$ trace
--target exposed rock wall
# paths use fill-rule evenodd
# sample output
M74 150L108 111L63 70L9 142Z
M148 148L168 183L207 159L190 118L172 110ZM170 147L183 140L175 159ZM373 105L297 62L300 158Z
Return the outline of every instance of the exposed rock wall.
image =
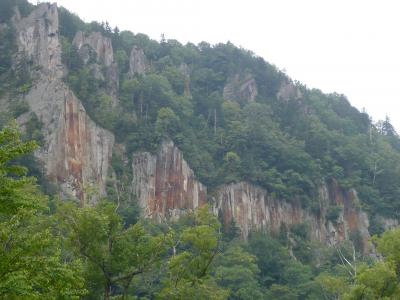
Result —
M38 5L36 9L26 18L21 18L19 13L17 12L13 19L17 34L17 41L18 51L17 60L23 55L27 60L32 62L32 65L41 67L41 72L52 78L57 77L62 75L61 52L61 47L59 41L59 25L58 12L56 4L43 3Z
M265 230L277 235L282 225L289 227L296 224L307 223L310 227L310 235L312 239L320 241L327 244L334 245L341 241L350 239L358 235L364 252L368 253L370 249L369 242L370 236L368 230L368 216L357 207L358 199L355 190L343 191L334 181L328 185L321 187L320 192L320 196L321 214L317 216L304 209L296 202L292 203L274 198L264 189L245 182L236 183L222 186L217 192L214 207L214 213L221 215L225 226L230 226L233 219L241 231L242 237L246 238L251 230ZM326 212L328 205L336 205L343 208L339 215L338 220L332 222L325 219Z
M47 174L51 180L60 184L64 195L78 198L83 204L89 201L95 201L96 197L88 198L85 192L85 188L92 185L99 189L101 194L105 194L105 184L107 172L112 153L112 148L114 141L114 136L109 132L99 127L90 119L81 103L62 80L62 76L65 71L61 62L61 49L58 32L58 14L56 5L41 4L27 17L22 19L17 16L14 21L16 26L18 50L32 60L34 66L39 68L39 75L34 85L25 97L32 111L36 114L43 124L43 131L45 139L44 146L38 151L37 155L44 163Z
M225 185L218 190L214 210L216 214L222 214L224 225L229 226L233 219L240 229L243 237L246 238L251 230L265 230L274 233L278 233L282 225L289 226L311 220L311 224L316 225L313 231L315 238L320 239L326 232L320 233L321 226L314 217L302 209L300 205L290 203L274 198L264 189L245 182L240 183Z
M73 43L77 48L80 52L83 59L86 64L90 57L89 53L90 53L90 48L95 51L98 61L103 63L107 67L111 66L114 60L113 55L113 51L111 39L103 36L100 32L93 32L88 35L81 31L78 31L74 38ZM88 49L87 46L91 47Z
M256 82L254 78L251 74L241 75L237 74L228 81L224 88L223 93L223 98L226 100L231 100L236 101L242 104L255 101L256 97L257 97L258 93Z
M141 75L145 73L147 69L147 60L143 50L135 46L131 49L129 65L130 66L129 71L130 76L132 77L136 74L137 74Z
M286 102L290 101L291 100L297 100L303 97L302 93L301 92L298 87L297 87L291 82L285 82L283 83L282 83L279 90L277 94L277 98Z
M161 146L159 152L155 155L145 152L134 154L132 163L133 173L133 180L132 184L133 192L144 211L145 216L153 218L157 220L170 219L175 219L188 210L192 210L206 203L207 201L207 192L206 187L196 180L193 172L183 158L182 152L174 145L172 141L164 141Z
M91 71L97 80L98 79L104 81L106 87L105 92L111 96L113 105L116 105L118 101L117 96L118 95L119 83L118 67L114 60L112 42L110 38L104 36L99 32L94 32L87 34L79 30L75 35L73 43L78 50L79 55L85 64L89 64ZM96 55L96 61L91 61L93 50ZM103 71L103 65L105 68Z

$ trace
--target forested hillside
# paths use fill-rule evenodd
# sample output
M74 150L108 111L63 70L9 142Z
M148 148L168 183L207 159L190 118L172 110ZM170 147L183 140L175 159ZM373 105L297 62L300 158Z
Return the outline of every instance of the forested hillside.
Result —
M237 47L230 43L213 45L206 43L181 45L177 40L151 40L146 35L112 29L106 24L85 24L67 11L61 9L60 20L60 32L63 38L64 62L70 69L66 79L95 121L114 133L118 141L127 145L128 151L148 150L155 151L164 135L174 140L201 181L211 188L224 183L246 180L264 187L285 199L300 198L304 206L314 206L319 182L335 177L343 187L354 187L359 192L363 207L369 212L398 217L400 193L397 184L400 178L399 159L400 144L396 133L389 120L373 123L367 114L360 112L352 106L344 95L334 94L324 94L318 90L311 90L297 82L293 81L275 67L253 53ZM110 37L118 66L119 86L118 93L119 105L115 108L106 95L98 92L107 82L96 79L81 61L71 41L79 29L85 32L100 32L106 37ZM142 49L147 61L143 73L132 77L129 68L129 57L132 46ZM240 82L248 78L255 81L256 89L254 95L224 95L224 86L233 81L233 90L238 89L234 81Z
M354 108L344 94L328 94L306 87L257 55L230 43L211 45L206 42L185 45L162 36L158 42L143 34L111 28L107 23L86 23L64 8L44 3L35 6L24 0L1 0L0 8L0 298L15 299L399 299L399 230L390 230L397 226L400 215L400 140L389 119L375 122L365 113Z

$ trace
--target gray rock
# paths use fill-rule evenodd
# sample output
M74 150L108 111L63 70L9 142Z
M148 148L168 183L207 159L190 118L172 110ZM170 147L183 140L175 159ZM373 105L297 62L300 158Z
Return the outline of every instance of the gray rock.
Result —
M131 49L129 65L130 66L129 71L130 76L132 77L136 74L137 74L141 75L145 73L148 67L147 64L147 60L143 50L135 46Z
M35 84L24 98L29 104L31 109L43 123L44 145L35 155L44 163L45 170L50 180L59 184L64 195L68 197L76 197L81 201L82 205L95 203L99 196L105 194L105 182L111 158L114 141L114 135L95 124L90 118L79 100L62 80L64 68L61 62L61 49L58 32L58 13L56 4L43 4L39 5L28 17L22 18L17 14L14 20L17 33L17 42L18 50L30 59L35 69L39 69ZM90 195L86 192L91 185L100 192L96 195ZM111 59L107 55L103 58L107 61Z
M293 225L306 223L310 225L310 237L327 245L335 245L345 240L349 240L352 234L359 234L361 238L361 247L365 254L370 254L373 250L370 246L369 242L370 236L368 229L369 225L367 214L358 208L358 199L355 190L344 191L334 182L320 186L320 198L321 214L318 215L302 208L300 202L295 200L289 202L275 197L268 193L265 189L246 182L239 182L239 183L224 185L217 190L213 208L214 214L223 216L223 223L228 227L232 224L232 219L240 229L242 237L246 239L251 231L258 230L266 231L274 234L278 234L282 226L289 227ZM334 205L342 207L342 211L335 223L325 219L327 209L330 205Z
M18 13L14 18L14 25L16 29L17 35L18 54L24 56L36 66L40 66L42 73L52 77L53 78L62 76L63 67L61 61L61 47L59 41L59 23L57 5L55 4L42 3L38 5L36 9L26 18L21 18Z
M291 100L297 100L302 98L302 94L298 87L297 87L291 82L284 82L280 87L280 88L277 94L277 99L280 100L287 102Z
M89 59L90 55L89 56L90 50L86 47L88 46L95 51L97 57L97 61L102 63L108 67L112 64L114 60L113 55L113 51L111 39L103 36L100 32L93 32L88 35L81 31L78 31L73 39L73 43L77 48L80 52L82 57L86 64Z
M133 155L132 165L133 173L132 190L144 212L145 217L150 217L159 221L167 219L176 219L181 215L202 205L207 202L207 188L196 179L194 173L184 159L181 151L176 147L172 141L163 141L159 152L155 155L145 152L137 153Z
M248 103L250 102L254 102L258 94L256 82L254 78L251 74L247 74L243 76L237 74L228 81L224 88L223 93L223 97L225 100L229 100L238 102L242 104Z

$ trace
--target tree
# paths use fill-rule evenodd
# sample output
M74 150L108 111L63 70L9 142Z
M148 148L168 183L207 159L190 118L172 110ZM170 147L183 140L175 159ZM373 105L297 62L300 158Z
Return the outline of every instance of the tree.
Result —
M356 280L356 283L349 292L345 294L344 299L349 300L359 300L364 299L368 300L379 299L397 299L400 292L400 289L396 273L392 265L384 262L377 262L371 267L366 267L358 273Z
M58 215L62 223L61 228L68 243L68 248L78 257L85 261L85 274L90 290L90 296L96 298L101 296L97 294L102 287L104 299L108 300L114 295L122 293L122 298L126 299L128 290L134 277L149 271L153 267L160 262L166 250L167 235L150 235L140 223L124 228L121 216L117 215L115 205L108 202L101 202L95 207L78 208L72 204L59 204Z
M261 233L255 233L250 236L248 247L248 251L257 257L257 263L260 270L261 281L264 286L270 286L271 284L281 282L281 277L288 262L290 258L284 248L280 245L278 241L269 236L265 235Z
M218 286L210 275L211 267L219 252L219 243L220 239L219 234L220 225L216 217L209 212L207 206L198 209L192 214L187 217L186 221L192 225L180 227L181 231L177 230L172 244L173 254L168 263L168 278L165 283L164 289L159 293L158 298L163 299L227 299L228 292Z
M215 270L215 277L218 284L223 287L231 289L231 293L228 299L263 299L263 294L258 282L258 278L260 271L256 263L256 257L245 251L242 247L235 245L231 245L219 258L217 261L217 266Z
M76 299L85 294L84 283L80 261L65 257L61 250L61 238L55 234L49 221L47 198L40 193L33 178L26 177L26 169L17 165L13 165L12 161L31 152L37 145L33 142L21 142L20 134L16 126L12 125L0 132L0 298L9 299Z
M168 136L172 137L173 136L178 132L179 128L180 119L179 118L174 112L173 110L168 107L166 108L162 108L158 111L156 123L156 130L160 136Z

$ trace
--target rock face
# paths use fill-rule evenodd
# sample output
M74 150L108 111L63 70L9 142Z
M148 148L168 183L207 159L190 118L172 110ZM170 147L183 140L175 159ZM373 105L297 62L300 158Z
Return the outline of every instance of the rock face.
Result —
M143 50L135 46L131 49L129 65L130 66L129 71L130 76L132 77L136 74L137 74L141 75L145 73L147 69L147 60Z
M45 139L44 146L38 151L37 155L44 163L47 175L51 180L60 184L64 196L77 197L83 204L96 200L96 197L88 198L85 192L85 188L92 185L99 189L101 194L105 194L105 184L107 172L112 153L114 138L112 134L96 125L87 114L81 103L64 83L62 79L64 68L61 62L61 50L58 32L58 14L56 5L41 4L25 19L15 18L18 39L17 42L19 51L28 55L32 60L35 67L39 67L40 71L39 77L25 98L31 109L36 114L43 124L43 131Z
M207 192L206 187L196 180L193 172L183 158L182 152L174 145L172 141L164 141L158 153L155 156L147 152L137 153L133 155L133 160L132 164L133 172L133 183L132 181L133 192L143 210L146 217L150 217L159 221L166 219L175 219L188 210L192 210L206 203L207 201Z
M311 238L330 245L334 245L343 240L353 239L357 238L365 254L370 251L369 241L370 237L368 230L369 225L367 215L357 207L357 195L354 190L344 191L334 182L326 186L321 187L320 191L321 203L321 212L320 216L315 215L304 209L297 203L291 203L274 198L264 189L245 182L240 183L225 185L218 190L214 206L214 213L221 215L225 226L229 226L234 221L240 229L242 237L246 238L251 230L259 230L268 231L273 234L277 234L282 226L289 227L296 224L307 223L310 227ZM337 220L326 220L325 216L328 205L333 205L340 206L342 209Z
M94 50L96 54L98 62L102 62L107 67L111 66L114 60L113 55L113 51L111 39L103 36L100 32L93 32L88 35L81 31L78 31L74 38L73 43L79 51L85 63L89 62L90 56L90 49Z
M277 94L277 99L280 100L287 102L291 100L297 100L301 98L302 98L302 94L300 90L291 82L286 82L281 85L279 90Z
M78 50L79 55L85 64L88 64L95 78L99 80L105 81L105 85L106 87L105 92L111 96L113 105L116 105L118 101L117 96L118 95L119 83L118 68L116 63L114 62L112 42L110 38L104 36L99 32L94 32L87 34L79 30L74 37L73 43ZM96 60L92 61L93 54L95 54ZM105 70L103 70L103 66L105 66Z
M254 78L251 74L247 74L243 76L237 74L232 78L231 78L225 86L223 92L223 98L226 100L233 100L238 102L242 104L255 101L258 94L256 82Z
M56 4L41 3L28 17L21 19L19 12L17 12L14 18L14 24L17 34L17 43L19 55L24 55L27 60L32 62L33 65L42 67L41 72L44 73L52 78L62 75L61 52L61 47L59 41L59 25L58 12Z

